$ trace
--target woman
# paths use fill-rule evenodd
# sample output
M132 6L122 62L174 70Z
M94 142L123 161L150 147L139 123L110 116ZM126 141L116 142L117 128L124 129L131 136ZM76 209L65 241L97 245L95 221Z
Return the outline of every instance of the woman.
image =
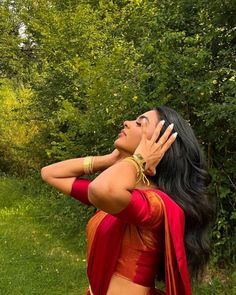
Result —
M43 180L64 193L72 196L85 204L94 206L98 209L88 223L87 228L87 257L88 265L87 274L90 285L87 291L86 295L137 295L164 294L155 288L155 280L165 280L165 295L191 295L190 278L198 277L208 260L209 255L208 236L208 230L213 214L213 208L206 195L206 191L208 175L205 169L205 162L196 138L189 124L175 111L164 106L155 109L144 113L135 120L124 122L124 128L119 135L114 144L116 148L110 155L80 158L67 160L44 167L41 172ZM80 177L85 174L90 174L98 171L103 171L92 181Z

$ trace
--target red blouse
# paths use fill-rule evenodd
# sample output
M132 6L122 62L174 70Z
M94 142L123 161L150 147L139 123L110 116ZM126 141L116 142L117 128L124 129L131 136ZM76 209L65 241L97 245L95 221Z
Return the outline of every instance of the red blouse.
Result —
M137 284L148 287L155 287L155 277L161 269L164 247L164 216L163 203L154 195L147 197L135 188L131 193L131 200L127 207L118 214L111 214L126 223L126 226L120 253L114 274L121 276ZM89 258L91 247L97 228L102 220L109 213L99 210L91 217L86 227L87 237L87 259ZM71 196L79 200L86 205L92 205L88 199L88 186L91 180L81 179L77 178L72 185ZM111 233L105 233L106 229L101 233L105 235Z
M189 276L187 259L184 242L185 220L185 215L183 209L166 194L158 189L139 190L135 189L131 191L130 203L123 210L116 214L110 214L100 210L95 213L89 221L87 225L88 251L87 250L88 260L87 274L93 293L98 294L105 295L109 286L110 279L114 273L143 286L154 286L154 280L156 272L158 280L160 278L165 279L166 295L191 295L191 285ZM88 190L89 180L81 179L77 178L72 185L71 196L88 205L92 205L88 199ZM150 294L161 294L161 292L153 287L150 290ZM89 289L86 294L90 294Z

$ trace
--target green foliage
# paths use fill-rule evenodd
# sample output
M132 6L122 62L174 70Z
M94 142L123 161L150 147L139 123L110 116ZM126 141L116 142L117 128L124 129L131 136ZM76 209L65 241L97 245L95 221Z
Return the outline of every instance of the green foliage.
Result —
M34 148L34 156L32 153L32 147L37 147L34 141L39 131L40 123L34 118L34 114L32 112L32 99L34 94L31 88L26 88L23 84L17 88L14 87L14 82L9 79L2 79L0 82L0 100L1 104L0 113L0 162L1 170L6 172L24 175L28 174L30 170L35 168L35 162L40 151Z
M113 1L71 1L48 1L18 0L11 3L11 10L8 1L3 1L0 6L3 17L0 24L3 35L0 46L3 57L0 70L3 77L0 89L1 110L0 125L0 159L2 170L9 173L29 174L47 164L69 158L83 156L89 154L105 154L113 149L113 142L121 128L122 122L158 105L166 104L180 112L192 126L205 152L212 177L210 194L218 200L218 213L213 235L214 244L213 251L215 262L236 262L235 238L236 201L235 190L235 165L236 71L235 51L236 45L236 21L235 17L236 5L233 1L211 1L195 0L191 2L184 0L133 1L129 0ZM19 36L18 29L21 24L25 24L25 36ZM9 100L17 110L13 112L8 105ZM19 138L13 132L19 130ZM23 103L17 104L23 96ZM16 123L19 118L22 123ZM26 136L26 129L30 130Z

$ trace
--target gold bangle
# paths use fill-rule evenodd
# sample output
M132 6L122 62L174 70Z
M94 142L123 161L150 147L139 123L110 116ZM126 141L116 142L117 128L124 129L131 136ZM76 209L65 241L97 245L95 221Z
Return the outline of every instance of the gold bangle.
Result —
M139 164L144 170L146 163L146 161L144 159L141 154L135 154L131 156L139 163Z
M136 185L142 178L142 180L145 184L146 182L149 187L150 183L149 181L144 173L143 162L138 159L137 157L131 156L130 157L126 157L124 160L128 161L134 164L136 168L137 175L136 175L138 179L137 178Z
M85 157L83 163L84 172L87 176L88 175L93 173L93 163L94 157L90 156L89 157Z

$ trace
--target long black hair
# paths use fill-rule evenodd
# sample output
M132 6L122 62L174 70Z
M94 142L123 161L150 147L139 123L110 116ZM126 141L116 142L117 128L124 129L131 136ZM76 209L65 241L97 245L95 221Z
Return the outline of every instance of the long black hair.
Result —
M206 160L192 129L188 123L177 112L170 108L165 106L155 107L159 120L165 120L165 124L161 132L162 135L169 124L174 123L174 127L173 132L178 132L178 136L164 156L156 168L156 175L149 178L161 189L168 194L185 212L185 246L187 257L189 271L191 279L199 279L208 260L210 255L209 230L215 218L215 207L214 203L207 193L207 188L210 182L210 176L207 171Z

